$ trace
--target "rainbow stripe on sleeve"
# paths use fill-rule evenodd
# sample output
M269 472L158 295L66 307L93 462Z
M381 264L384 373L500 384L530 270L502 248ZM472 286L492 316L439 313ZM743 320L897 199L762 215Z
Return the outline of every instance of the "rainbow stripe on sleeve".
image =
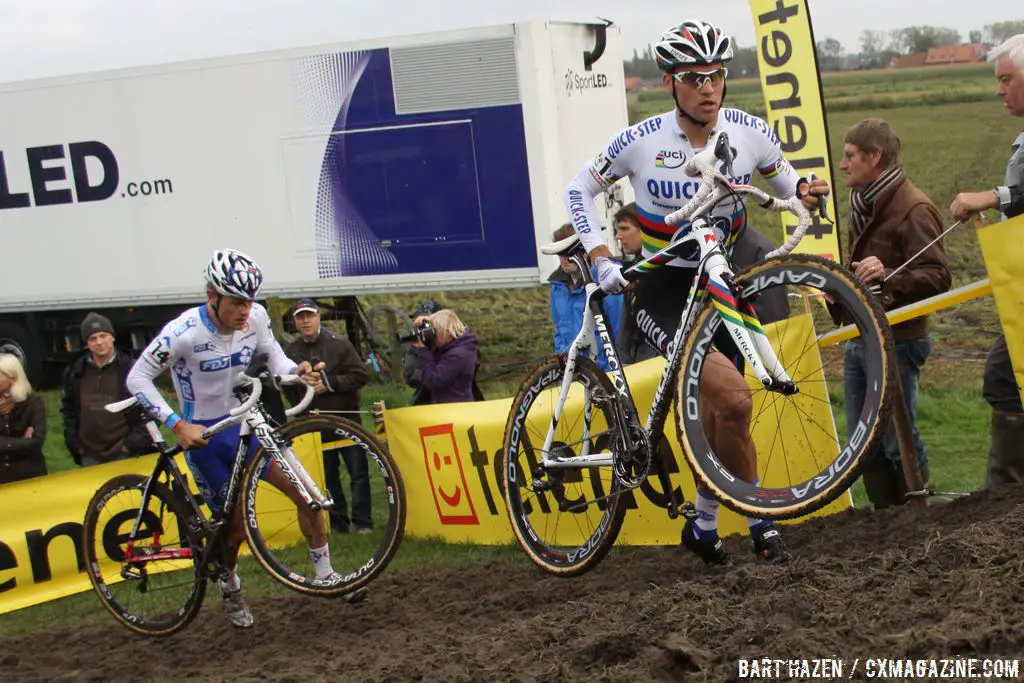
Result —
M782 172L785 167L786 163L784 158L780 156L774 162L762 167L758 167L758 172L766 179L770 179Z

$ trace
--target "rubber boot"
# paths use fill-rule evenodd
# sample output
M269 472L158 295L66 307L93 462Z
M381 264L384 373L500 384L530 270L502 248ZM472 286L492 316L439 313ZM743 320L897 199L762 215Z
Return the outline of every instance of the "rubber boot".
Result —
M902 475L887 465L864 470L862 478L868 497L875 510L897 505L902 505L905 501L906 488L902 481Z
M993 411L991 426L991 444L989 456L986 488L1011 483L1019 483L1024 481L1024 413Z

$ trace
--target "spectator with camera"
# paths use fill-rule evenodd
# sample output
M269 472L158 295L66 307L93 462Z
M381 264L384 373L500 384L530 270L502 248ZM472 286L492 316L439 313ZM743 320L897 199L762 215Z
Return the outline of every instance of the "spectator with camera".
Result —
M399 340L405 348L404 369L403 373L406 384L415 390L408 405L422 405L430 403L429 392L422 386L422 377L423 365L418 352L418 348L411 343L417 339L416 335L400 335ZM415 320L432 315L442 308L432 299L425 299L409 317Z
M0 485L48 474L42 449L46 434L46 408L41 394L33 393L20 360L12 354L0 354Z
M81 324L81 335L88 351L74 361L65 373L61 402L65 445L75 463L83 467L102 464L156 451L142 421L130 423L124 413L111 413L104 408L108 404L131 397L126 385L126 379L133 365L131 357L114 346L115 339L113 326L107 317L94 312L88 314Z
M315 396L307 410L315 410L356 413L360 410L361 400L360 389L369 382L369 374L353 345L345 338L322 327L320 313L313 299L303 298L293 306L292 316L299 334L285 349L285 354L297 364L307 360L312 367L320 372L320 378L314 387ZM347 533L354 524L357 533L363 534L372 532L371 506L368 464L365 453L359 446L345 446L338 448L324 449L322 453L326 486L335 503L329 514L332 532ZM340 463L343 459L351 480L351 517L341 480ZM286 386L286 395L293 404L301 400L306 387ZM324 442L334 439L333 435L324 434ZM359 416L350 416L358 423Z
M421 387L426 393L422 404L435 404L469 402L484 399L476 382L479 354L479 341L451 309L442 309L428 316L421 315L414 318L414 330L410 339L421 366Z

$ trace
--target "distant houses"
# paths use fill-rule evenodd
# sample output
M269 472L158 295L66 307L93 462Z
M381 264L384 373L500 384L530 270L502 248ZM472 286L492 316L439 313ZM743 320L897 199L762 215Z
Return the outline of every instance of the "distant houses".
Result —
M964 64L978 63L984 61L987 53L987 47L981 44L965 44L967 45L934 47L925 52L912 53L894 58L889 64L889 68L909 68L930 66Z

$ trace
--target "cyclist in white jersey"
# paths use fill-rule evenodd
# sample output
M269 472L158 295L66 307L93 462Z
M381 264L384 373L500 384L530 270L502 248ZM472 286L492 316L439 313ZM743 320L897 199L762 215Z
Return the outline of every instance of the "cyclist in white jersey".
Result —
M767 179L775 194L787 199L799 193L808 209L814 209L829 190L827 182L818 178L808 184L783 157L778 136L764 120L735 109L721 109L726 89L727 63L733 56L732 40L715 26L699 20L687 20L665 32L654 49L665 87L672 93L675 109L628 127L613 136L606 148L580 170L566 188L565 201L574 226L597 269L601 290L610 293L621 291L627 283L603 240L594 198L621 178L628 177L634 190L643 239L643 257L650 257L690 229L689 223L667 227L663 218L686 204L698 189L700 178L685 174L684 165L706 145L711 135L719 129L727 132L733 154L732 181L738 184L749 184L755 171ZM701 382L702 398L711 408L703 423L711 445L732 472L753 483L757 479L756 451L748 435L753 403L742 375L726 355L735 356L735 348L727 335L716 336L717 351L708 356ZM666 356L695 274L697 246L691 255L663 261L663 266L650 272L637 282L634 316L650 342ZM682 543L709 564L728 565L732 563L717 534L718 501L706 490L700 489L697 496L698 520L687 522L682 532ZM765 520L749 519L755 554L767 562L785 562L792 558L776 528ZM744 223L744 205L739 198L721 202L713 212L715 233L722 243L731 247Z
M300 373L306 382L315 385L319 374L306 362L297 365L287 357L273 335L267 310L254 302L262 285L262 273L254 261L243 253L233 250L216 251L206 270L207 304L187 310L166 325L148 346L127 377L127 387L152 416L164 423L174 434L206 502L213 510L223 506L239 440L240 424L205 439L201 437L205 428L225 418L239 403L232 393L239 377L256 354L267 354L269 370L278 375ZM299 525L310 544L310 554L319 579L333 575L326 529L322 516L306 506L283 473L272 464L262 476L297 503ZM220 585L226 612L233 625L244 629L253 625L253 617L244 599L236 569L237 557L244 535L240 504L232 517L225 558L230 577ZM174 411L154 385L154 378L170 368L181 411ZM357 591L345 597L351 603L365 598L365 591ZM254 438L249 457L259 444Z

